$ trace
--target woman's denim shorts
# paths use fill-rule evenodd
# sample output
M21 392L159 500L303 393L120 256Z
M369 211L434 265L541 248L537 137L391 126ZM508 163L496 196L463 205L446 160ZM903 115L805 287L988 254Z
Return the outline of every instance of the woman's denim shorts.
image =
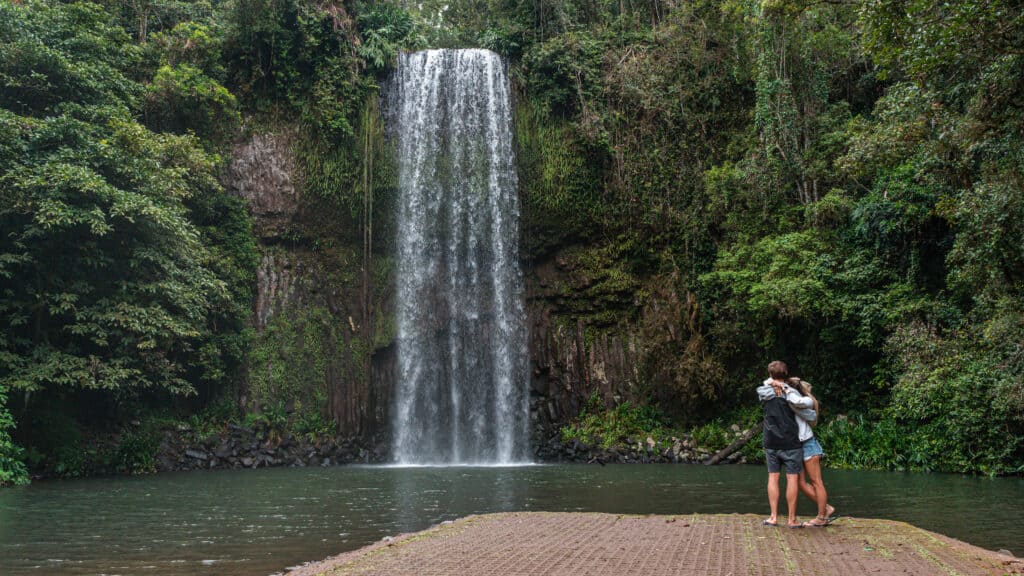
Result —
M803 451L803 460L806 461L816 456L824 456L823 448L815 437L812 437L802 443Z

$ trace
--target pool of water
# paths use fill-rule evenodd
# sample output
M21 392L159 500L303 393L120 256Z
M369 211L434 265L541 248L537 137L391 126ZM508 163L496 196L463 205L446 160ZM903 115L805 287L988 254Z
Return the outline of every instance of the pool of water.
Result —
M30 486L0 490L0 575L65 574L242 575L267 574L295 564L359 547L389 535L420 530L443 521L471 514L504 511L593 511L619 513L766 513L765 472L760 466L634 465L553 465L500 468L429 468L349 467L172 473L146 477L39 482ZM955 475L836 471L826 470L825 479L834 505L840 514L901 520L987 548L1024 552L1024 479L963 477ZM812 505L802 498L801 514L813 515Z

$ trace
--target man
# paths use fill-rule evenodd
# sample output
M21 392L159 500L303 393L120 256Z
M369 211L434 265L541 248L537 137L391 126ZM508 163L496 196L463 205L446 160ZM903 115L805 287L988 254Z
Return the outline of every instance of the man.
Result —
M779 482L782 468L786 469L786 498L788 509L787 528L802 528L802 524L797 520L796 511L799 489L798 480L803 464L803 453L795 415L786 398L788 371L786 364L780 361L773 361L768 366L770 379L757 388L757 392L764 411L763 440L769 475L767 488L771 514L763 524L769 526L778 526L778 518Z

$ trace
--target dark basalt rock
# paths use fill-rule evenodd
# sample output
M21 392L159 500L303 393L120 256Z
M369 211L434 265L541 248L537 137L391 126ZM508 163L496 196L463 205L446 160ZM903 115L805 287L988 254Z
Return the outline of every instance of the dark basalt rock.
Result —
M534 451L535 456L540 462L563 463L579 462L602 465L609 463L651 464L660 463L702 463L712 454L709 450L695 446L693 439L687 436L671 438L667 441L657 441L650 437L640 440L633 438L622 438L620 442L607 449L599 445L591 446L578 440L563 442L559 434L555 434L538 443ZM745 463L745 459L737 452L724 459L723 463Z
M362 445L357 439L341 437L320 437L313 442L308 438L287 434L283 436L272 435L263 430L254 430L230 423L222 433L199 439L190 437L191 430L166 431L156 457L156 471L241 468L329 466L350 463L382 463L387 455L379 448L371 449Z

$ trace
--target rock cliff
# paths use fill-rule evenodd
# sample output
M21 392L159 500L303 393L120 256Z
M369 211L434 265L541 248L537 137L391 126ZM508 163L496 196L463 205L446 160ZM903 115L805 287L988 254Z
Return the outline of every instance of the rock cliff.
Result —
M394 334L393 270L388 254L375 254L371 274L363 274L365 254L351 230L340 234L324 233L318 224L328 217L325 207L303 190L303 177L295 153L297 136L289 128L270 133L254 134L237 143L227 173L227 188L247 201L261 245L262 260L258 269L252 321L258 336L250 358L241 400L248 410L260 410L279 402L290 412L317 411L336 422L338 432L386 450L390 404L396 376ZM644 398L643 382L666 370L651 366L651 352L659 346L688 346L686 330L678 325L686 307L665 278L646 279L623 267L626 261L613 246L567 245L539 256L526 254L525 263L530 360L531 413L535 446L547 445L594 393L607 405ZM385 239L394 233L386 221L374 233ZM523 230L537 229L524 221ZM670 368L667 377L679 376Z
M226 175L226 189L247 201L263 255L257 271L252 323L258 337L250 355L240 400L247 410L258 411L279 405L292 414L318 414L335 422L339 434L375 444L385 435L394 347L379 331L387 328L386 316L388 285L371 291L378 304L375 316L368 316L364 284L370 277L361 273L364 265L363 250L316 228L310 221L323 217L323 206L303 192L303 175L295 156L297 135L289 127L272 132L252 134L236 143Z

